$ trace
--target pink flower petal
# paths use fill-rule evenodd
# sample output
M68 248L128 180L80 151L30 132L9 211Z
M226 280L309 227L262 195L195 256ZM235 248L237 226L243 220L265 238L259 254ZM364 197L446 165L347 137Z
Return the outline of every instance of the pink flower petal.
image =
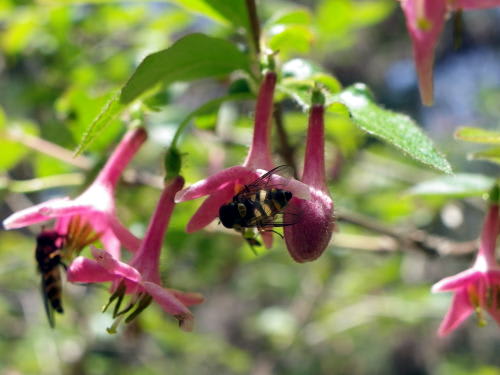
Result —
M88 206L83 206L75 204L75 201L65 198L58 198L50 200L17 212L11 215L3 221L4 229L14 229L23 227L51 219L58 216L69 215L88 212L89 208Z
M120 177L125 169L147 138L146 130L142 127L136 127L136 128L129 130L123 137L110 156L97 177L95 181L98 184L109 186L113 190Z
M441 324L438 330L438 335L442 337L448 334L458 327L473 311L473 307L470 303L467 293L465 289L456 292L453 298L452 304Z
M435 49L445 21L445 17L447 9L446 0L402 0L401 5L406 17L407 28L413 43L414 56L419 80L419 84L422 101L425 105L432 105L433 101L433 69Z
M121 251L121 245L119 240L118 239L111 230L108 230L102 235L101 240L105 249L110 255L116 259L120 259Z
M489 270L486 276L491 284L499 284L500 286L500 270L496 269L492 270Z
M188 306L200 304L204 302L204 298L201 294L197 293L187 292L183 292L178 290L167 288L167 290L171 293L181 302L185 305Z
M193 327L193 316L187 307L183 303L179 301L173 293L167 289L163 288L155 283L149 282L145 282L142 284L144 288L162 308L166 312L172 315L179 320L180 327L184 330L191 331Z
M141 274L134 268L123 262L116 260L112 255L107 252L103 250L98 249L92 246L91 250L94 257L97 262L110 273L118 277L125 278L132 282L137 283L141 282Z
M231 184L213 193L207 198L205 200L199 208L191 218L187 225L186 232L191 233L203 228L212 222L219 214L219 208L224 204L228 203L234 195L234 186Z
M271 117L273 112L274 104L273 100L277 77L276 72L268 71L264 75L257 99L255 113L254 132L252 142L246 158L243 165L252 168L261 168L269 170L273 168L273 164L271 154L270 138L271 132Z
M68 268L67 275L67 281L75 283L93 283L106 282L115 280L117 276L109 272L97 262L93 260L80 256L74 260Z
M111 229L121 243L125 248L131 252L135 253L139 249L141 244L141 240L134 235L127 229L123 226L117 218L112 215L109 219L109 224Z
M198 198L207 195L211 194L225 187L229 184L235 183L237 181L241 181L242 184L248 183L258 177L254 170L243 166L233 166L222 171L203 180L199 181L192 185L178 192L175 197L175 202L177 203Z
M451 291L462 288L471 283L482 277L482 274L472 268L471 268L457 274L443 279L433 285L431 291L433 293Z

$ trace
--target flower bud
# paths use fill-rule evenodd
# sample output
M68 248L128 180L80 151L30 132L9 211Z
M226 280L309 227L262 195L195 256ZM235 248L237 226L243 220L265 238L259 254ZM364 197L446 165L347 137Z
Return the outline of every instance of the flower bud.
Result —
M334 227L333 213L334 205L327 186L326 179L324 157L324 107L318 97L322 95L318 89L313 94L314 101L310 112L309 123L303 173L301 181L309 186L311 200L304 200L294 197L290 202L284 220L291 223L295 220L299 221L292 225L286 226L284 230L287 249L294 260L298 262L305 262L317 259L323 252L330 242Z

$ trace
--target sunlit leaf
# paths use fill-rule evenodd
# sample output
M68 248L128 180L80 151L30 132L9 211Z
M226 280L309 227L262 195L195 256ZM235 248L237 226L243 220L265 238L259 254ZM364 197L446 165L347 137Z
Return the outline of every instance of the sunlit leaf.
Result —
M479 174L468 174L464 173L450 176L442 176L422 182L412 187L408 192L413 195L440 196L464 197L473 196L480 196L490 190L495 180L492 178Z
M496 147L488 149L472 153L468 155L468 158L472 160L484 160L500 164L500 147Z
M111 121L124 109L124 105L119 102L119 97L116 93L105 105L100 113L93 121L88 127L83 134L82 139L79 144L75 152L75 156L79 154L86 149L89 144L102 129Z
M290 25L309 25L312 20L311 14L309 10L304 8L295 9L288 11L278 13L274 15L268 20L267 25L275 25L279 24Z
M144 59L121 91L119 102L127 104L160 82L167 84L177 81L187 81L202 78L226 75L236 70L250 70L248 56L243 53L233 44L223 39L211 37L201 34L192 34L180 39L167 49L151 54Z
M245 100L250 99L254 97L251 93L237 93L233 94L229 94L225 96L211 100L201 106L195 110L190 113L179 125L179 127L183 127L192 120L200 116L207 116L211 114L219 108L221 104L228 101L232 101ZM204 120L200 123L195 122L196 125L205 128L211 127ZM210 116L210 119L215 119L215 117ZM213 122L210 123L213 125Z
M478 143L493 144L500 144L500 131L495 131L472 127L460 127L455 133L455 137L461 140Z
M246 5L244 0L229 0L231 1L223 0L170 0L187 9L203 15L221 23L230 24L234 25L236 27L243 27L248 30L249 26L249 22Z
M311 96L312 90L317 83L319 83L328 90L324 91L327 106L333 103L337 100L332 94L341 91L341 85L335 78L325 73L312 73L309 78L304 79L286 78L282 80L281 84L278 85L278 91L294 100L303 110L308 110L310 106Z
M355 124L359 126L362 130L398 148L406 154L414 159L443 172L448 173L452 172L451 166L446 159L435 147L431 141L411 118L403 114L393 112L376 105L371 98L371 94L365 85L361 84L357 84L349 87L341 93L336 96L337 100L348 108Z
M270 48L276 51L280 51L280 54L286 54L294 52L301 53L307 53L311 46L313 40L313 36L312 32L309 28L302 25L276 25L270 29L268 43Z

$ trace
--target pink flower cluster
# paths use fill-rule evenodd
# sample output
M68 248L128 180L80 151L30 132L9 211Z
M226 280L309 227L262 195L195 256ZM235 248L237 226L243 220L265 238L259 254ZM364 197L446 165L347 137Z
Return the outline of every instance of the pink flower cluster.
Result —
M419 79L419 84L422 101L425 105L432 105L433 101L433 72L434 56L437 43L442 30L448 13L453 11L488 8L500 6L500 0L399 0L406 19L407 28L413 43L413 50L416 67Z
M55 218L55 224L51 233L57 234L62 243L62 257L69 265L67 275L68 281L78 283L111 283L111 296L106 308L114 303L113 316L115 320L109 331L114 333L119 323L131 321L153 301L178 320L181 328L191 331L193 324L193 316L187 307L203 302L203 297L196 293L187 293L163 287L159 271L159 262L163 239L176 203L204 196L209 196L187 224L187 231L192 232L203 228L217 217L221 206L228 203L242 188L274 168L271 154L270 139L274 92L277 78L276 73L269 71L264 76L257 100L253 140L248 155L243 164L225 169L183 190L184 180L180 175L169 179L162 192L144 238L140 240L127 230L116 217L114 195L120 176L146 139L146 131L142 128L131 130L123 138L93 183L79 197L54 199L14 213L3 221L5 229L19 228ZM285 227L284 236L288 250L293 259L298 262L312 261L320 256L329 244L333 230L333 203L326 184L324 157L324 100L319 90L315 90L315 96L322 99L313 103L310 115L304 170L301 180L286 180L279 176L271 176L270 180L275 184L286 181L287 198L293 195L289 205L294 211L294 216ZM79 255L84 248L100 240L104 249L91 246L92 259ZM259 230L265 245L270 248L272 242L272 230ZM121 246L133 253L132 259L127 263L121 259ZM284 220L291 214L285 211ZM127 304L122 305L127 295Z
M303 175L301 181L291 179L286 186L286 190L294 194L289 209L295 214L299 214L300 219L287 217L286 213L283 221L294 224L285 227L284 234L288 250L293 259L299 262L311 261L318 258L329 244L333 230L333 203L326 184L324 157L324 108L322 103L312 106ZM253 139L247 156L243 164L225 169L176 193L176 202L181 202L209 195L188 223L187 232L193 232L202 229L210 223L218 216L220 207L230 201L241 189L274 167L270 150L271 117L273 109L273 99L276 82L276 73L268 70L265 74L258 96L256 107ZM272 231L261 230L260 234L266 247L272 247Z
M143 128L137 128L128 132L114 151L93 183L76 199L64 198L53 199L15 213L4 220L3 224L6 229L18 228L52 219L56 220L54 229L64 241L64 257L66 261L72 261L68 268L68 281L97 283L104 282L112 282L112 293L111 300L117 299L121 302L125 294L131 295L129 305L122 310L117 306L114 315L116 319L111 332L122 319L130 321L154 299L165 311L178 319L181 327L186 330L192 329L193 317L187 306L202 303L203 297L196 293L186 293L163 287L160 279L159 260L165 232L175 205L173 196L182 188L184 181L180 176L166 183L145 236L142 240L138 239L121 224L116 216L114 195L117 183L124 170L148 136ZM92 248L93 260L80 256L73 260L85 246L101 239L104 249ZM120 250L122 245L135 254L128 264L120 260Z

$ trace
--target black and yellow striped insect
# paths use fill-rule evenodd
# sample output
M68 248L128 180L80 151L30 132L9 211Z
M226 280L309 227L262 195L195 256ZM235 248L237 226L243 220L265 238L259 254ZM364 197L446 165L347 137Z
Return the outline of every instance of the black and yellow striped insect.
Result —
M290 167L285 165L274 168L257 179L249 185L244 185L240 192L235 195L230 203L222 205L219 210L219 219L224 226L242 233L246 241L252 246L260 246L260 243L255 239L255 235L254 231L248 232L248 229L255 229L259 232L275 231L272 228L279 227L295 224L293 223L285 223L279 218L284 211L288 203L292 198L292 193L286 190L286 179L280 178L281 182L273 181L273 175L285 172L289 173Z
M61 301L62 290L61 271L60 266L64 266L61 256L61 251L64 241L64 237L54 230L43 230L37 237L37 244L35 253L35 257L38 265L38 269L41 275L41 289L45 308L50 326L54 328L55 322L54 315L54 311L61 314L63 313L62 300Z

